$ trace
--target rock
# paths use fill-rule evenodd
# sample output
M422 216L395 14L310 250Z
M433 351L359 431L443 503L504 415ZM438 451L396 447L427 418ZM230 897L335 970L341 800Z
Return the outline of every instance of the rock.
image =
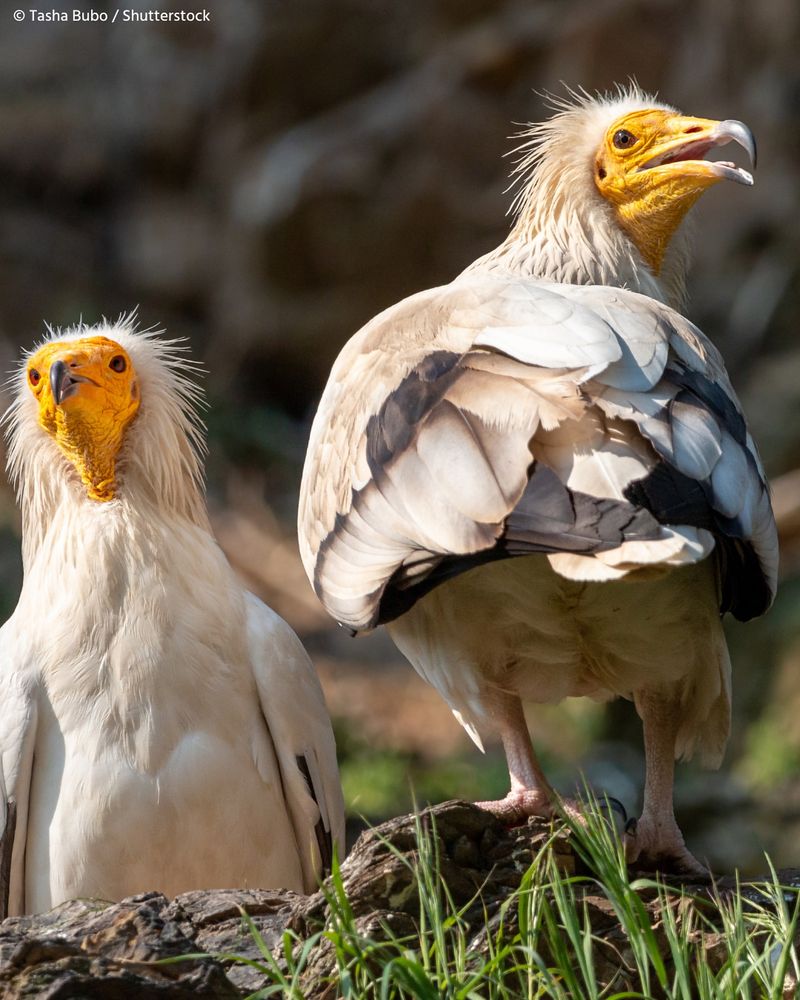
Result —
M197 945L181 931L177 921L169 916L170 904L160 893L146 893L112 905L99 901L71 901L47 913L7 919L0 927L0 994L3 998L32 997L54 1000L71 997L101 997L108 1000L134 1000L143 996L184 1000L196 997L224 1000L241 996L218 962L203 958L175 964L156 965L157 960L197 952Z
M166 911L192 942L192 950L216 955L233 954L255 962L263 962L264 958L242 919L241 910L245 910L257 928L265 945L271 950L278 949L283 933L298 908L305 903L306 897L288 891L256 890L217 890L213 891L196 891L179 895ZM228 980L245 995L255 991L264 985L264 977L249 965L224 962L223 967Z
M65 903L48 913L9 918L0 925L0 998L139 1000L143 998L213 998L217 1000L245 996L263 987L268 981L255 965L234 962L233 955L263 966L266 961L240 914L244 909L278 965L283 962L283 934L288 930L301 944L327 925L331 917L329 899L338 891L331 879L321 891L307 897L290 892L234 889L187 892L170 901L155 891L114 903L86 899ZM419 828L428 832L423 849L433 851L453 902L462 909L471 954L487 953L491 933L503 919L507 938L515 932L516 908L500 909L554 833L550 822L538 819L510 829L474 805L452 800L414 815L400 816L362 834L340 871L355 930L369 938L381 939L387 927L397 936L414 935L420 906L413 870L420 857ZM635 990L627 939L608 899L587 880L583 899L598 945L596 971L600 981ZM317 940L302 974L301 993L308 1000L334 1000L337 955L324 935ZM700 930L695 919L689 932L713 969L728 959L725 943L716 930ZM558 865L567 873L587 873L584 864L571 848L567 832L559 832L551 842ZM661 904L653 888L639 891L666 956ZM715 890L699 885L686 886L703 899L707 916L714 907L715 892L725 895L736 890L735 879L719 879ZM745 885L740 889L744 904L763 902L763 896ZM800 872L793 870L779 873L784 885L798 885ZM691 906L676 898L675 918L679 923ZM161 964L160 960L183 956L185 960Z
M368 916L378 910L416 916L420 910L412 873L413 862L417 849L416 825L434 835L431 842L438 857L439 870L455 903L464 906L481 893L476 906L482 913L484 908L491 914L519 884L522 877L552 832L549 821L530 820L527 825L507 829L491 815L471 804L453 800L422 811L419 816L400 816L363 833L342 868L343 884L355 918ZM293 922L295 930L306 933L324 920L327 904L324 893L317 893L306 901ZM562 867L571 872L575 870L576 861L564 834L555 844Z

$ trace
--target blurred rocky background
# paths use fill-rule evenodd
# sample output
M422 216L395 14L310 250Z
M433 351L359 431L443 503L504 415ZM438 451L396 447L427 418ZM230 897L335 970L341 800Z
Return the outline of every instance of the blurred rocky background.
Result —
M153 1L127 9L208 9L207 24L54 22L14 21L10 3L0 13L0 365L6 372L45 329L137 309L141 322L190 339L193 355L205 363L210 442L209 497L220 541L248 584L292 623L315 656L336 721L349 809L373 821L404 811L412 800L500 795L506 772L496 749L481 758L439 700L381 635L354 641L337 632L319 608L300 567L292 524L308 426L332 361L347 337L375 313L415 290L445 282L506 233L508 153L517 124L547 115L540 91L564 92L562 84L604 90L631 77L690 114L745 120L759 137L760 161L754 189L719 184L696 208L697 250L688 314L722 347L774 483L784 546L783 589L771 615L755 624L731 626L735 699L734 738L722 773L680 768L678 809L692 849L723 869L762 870L765 848L784 866L800 862L800 471L800 227L797 222L800 187L800 6L796 0L369 0L192 0L172 5ZM639 728L630 704L602 707L578 701L530 715L552 776L568 792L579 768L635 810L643 778ZM0 612L11 613L20 583L18 524L12 494L0 487ZM91 6L72 0L40 9L89 12Z

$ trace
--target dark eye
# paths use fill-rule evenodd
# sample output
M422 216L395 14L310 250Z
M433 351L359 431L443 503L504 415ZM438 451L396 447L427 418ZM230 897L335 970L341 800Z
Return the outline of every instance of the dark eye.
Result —
M127 365L124 357L120 355L115 355L109 363L109 367L116 372L120 373L126 370Z
M637 141L635 135L624 129L620 129L613 135L613 143L616 148L624 149L629 148Z
M39 384L41 377L40 372L37 370L32 368L29 372L29 378L31 385L35 386Z

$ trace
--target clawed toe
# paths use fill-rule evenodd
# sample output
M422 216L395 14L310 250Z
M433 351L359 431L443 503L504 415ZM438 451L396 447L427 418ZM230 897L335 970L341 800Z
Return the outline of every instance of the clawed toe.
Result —
M685 845L679 832L659 839L650 837L633 818L626 825L623 839L625 847L626 857L629 867L635 871L660 873L698 881L709 882L712 877L710 870L691 854Z
M657 854L640 854L635 862L629 862L629 866L638 872L651 872L674 876L695 881L708 882L712 880L712 875L709 869L694 857L687 849L681 852L661 852Z
M530 817L550 818L560 815L575 823L586 826L586 813L593 807L588 803L574 798L555 798L541 791L527 790L510 791L502 800L480 801L474 804L491 813L503 822L512 825L524 823ZM619 800L611 797L604 796L597 799L597 805L601 814L621 836L629 823L625 808Z
M556 812L552 799L543 791L525 790L510 791L502 800L478 801L475 805L489 812L504 823L511 825L517 825L523 823L531 817L551 818Z
M627 862L631 869L638 872L657 872L695 881L707 882L712 878L709 869L693 856L686 847L678 826L671 823L654 825L646 820L628 819L625 808L619 800L606 796L597 798L597 806L602 816L622 839ZM511 826L522 824L530 817L550 818L560 815L576 825L587 826L587 812L594 807L588 803L574 798L557 799L541 790L518 789L510 792L501 800L477 802L477 806L490 812L502 822Z

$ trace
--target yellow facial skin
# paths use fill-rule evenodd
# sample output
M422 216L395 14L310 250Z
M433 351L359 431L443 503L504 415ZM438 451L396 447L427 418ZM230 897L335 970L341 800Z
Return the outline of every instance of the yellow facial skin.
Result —
M751 175L730 163L706 161L703 157L713 147L734 141L747 148L751 161L755 162L755 144L750 130L740 122L685 117L670 111L647 109L626 114L615 121L607 131L596 156L595 181L598 190L614 207L619 224L633 241L655 275L659 274L667 246L687 212L704 191L723 178L747 184L753 183Z
M78 472L90 499L102 502L113 500L116 492L116 461L126 431L137 414L140 402L138 379L129 356L117 343L104 337L92 337L79 340L46 344L29 359L26 368L27 385L39 404L39 424L55 439L62 451Z

